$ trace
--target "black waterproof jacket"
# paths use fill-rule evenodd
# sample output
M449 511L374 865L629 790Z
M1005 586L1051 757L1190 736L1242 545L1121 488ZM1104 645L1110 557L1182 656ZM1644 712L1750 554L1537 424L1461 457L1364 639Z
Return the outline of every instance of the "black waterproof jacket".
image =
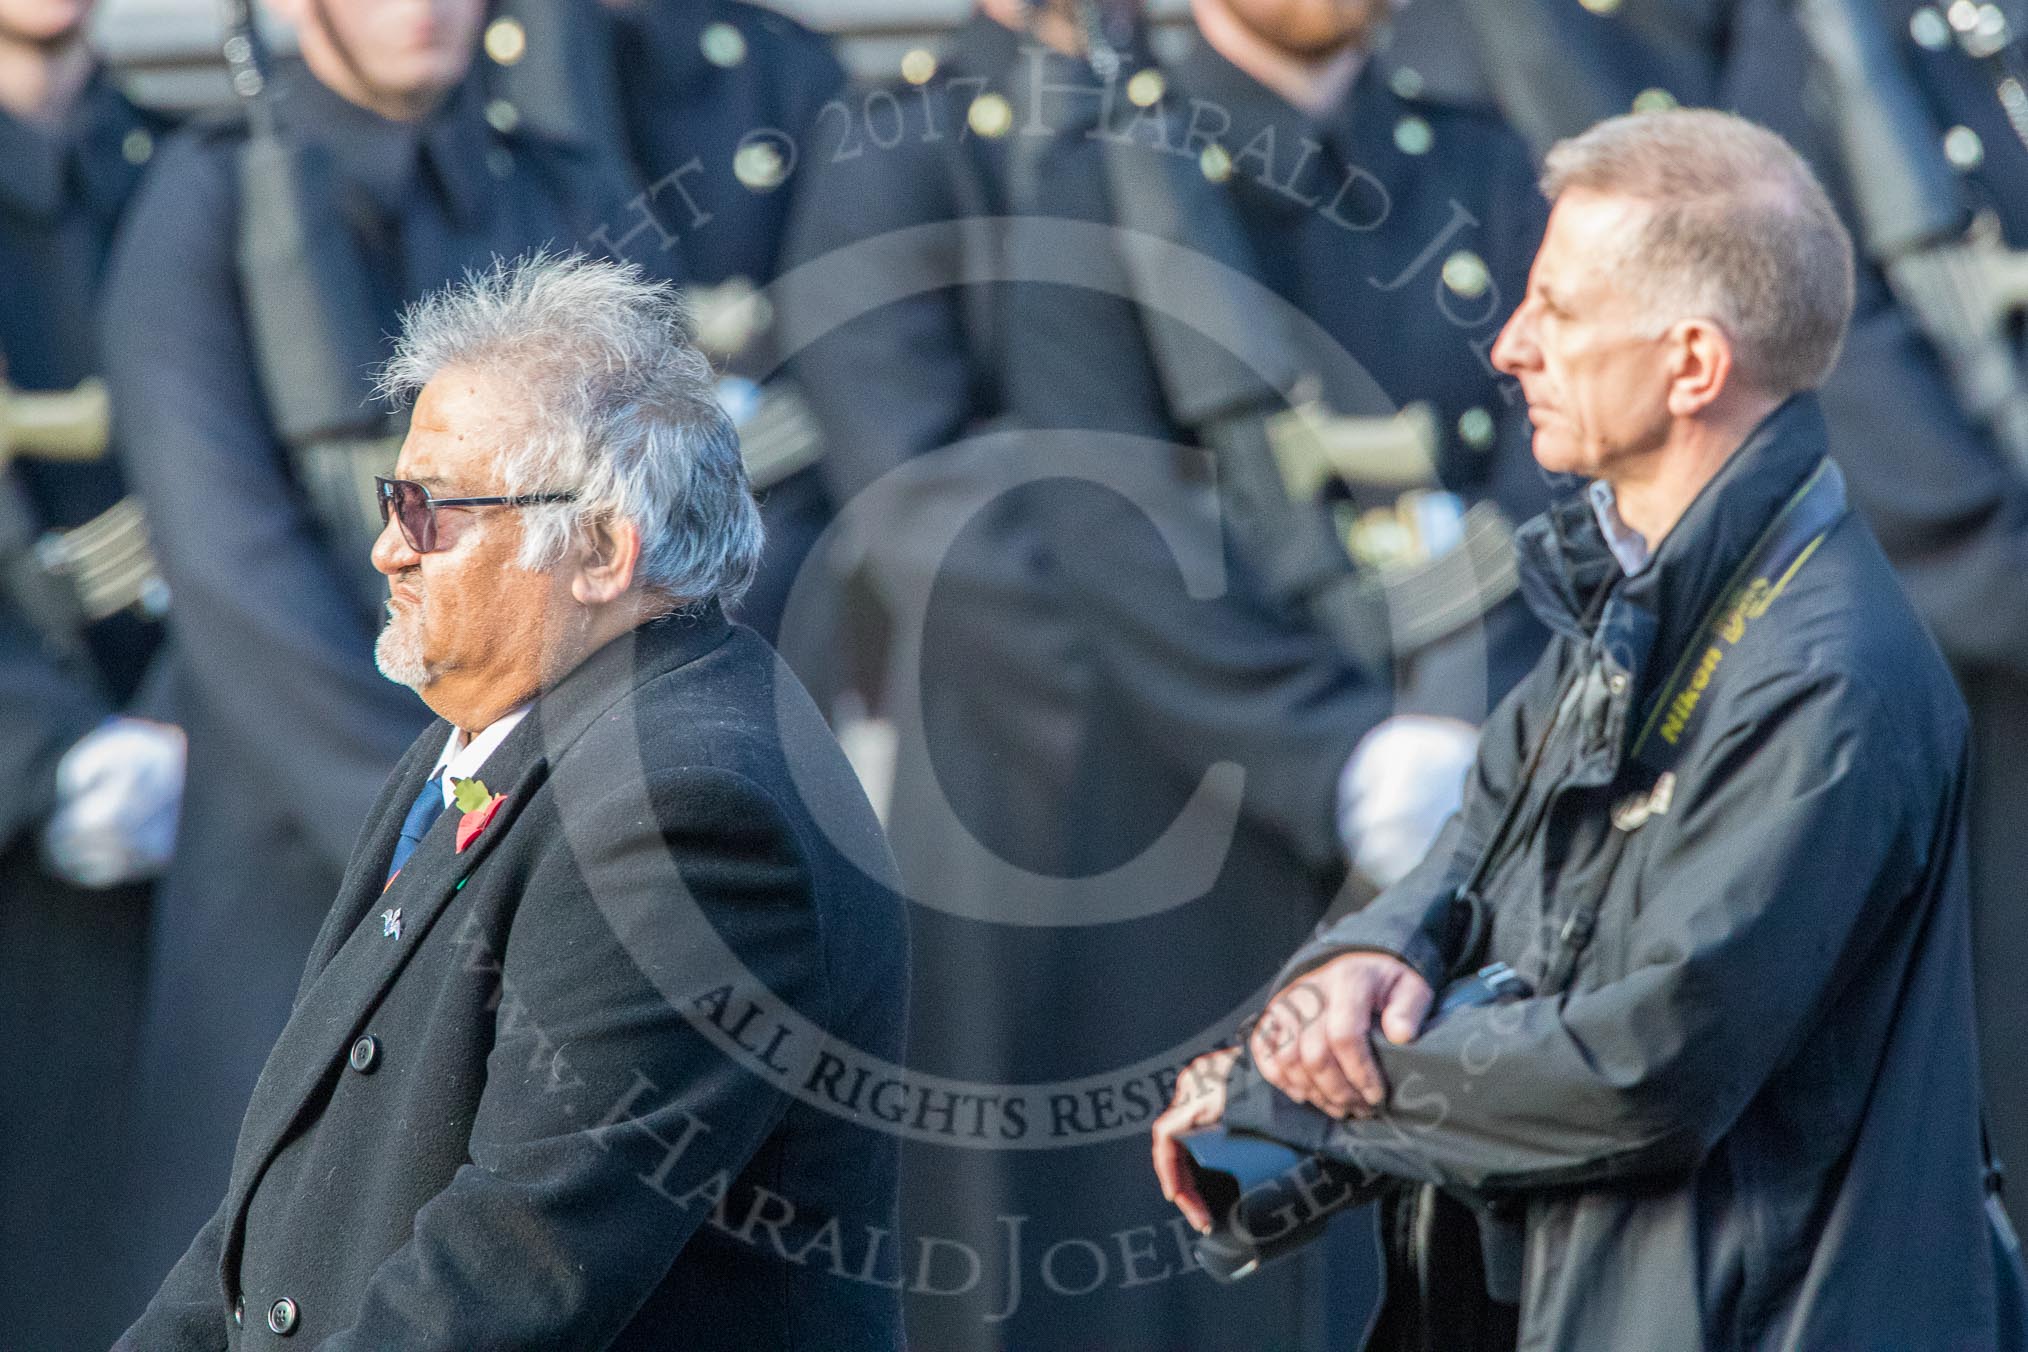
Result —
M1537 992L1513 1002L1454 1010L1403 1047L1375 1038L1391 1097L1375 1119L1334 1124L1253 1083L1236 1087L1228 1124L1269 1128L1378 1173L1500 1203L1520 1234L1520 1347L1535 1352L1620 1352L1624 1349L1990 1349L2020 1345L1999 1306L2018 1292L2018 1261L1997 1244L1984 1206L1963 836L1967 716L1946 668L1863 521L1835 507L1840 488L1815 399L1804 394L1774 412L1684 514L1641 574L1623 577L1581 495L1523 528L1523 586L1556 641L1487 725L1465 802L1420 868L1365 909L1327 926L1289 965L1288 979L1343 951L1398 954L1438 987L1484 962L1508 962ZM1820 469L1833 511L1768 568L1755 547ZM1512 830L1475 889L1483 905L1456 900L1505 816ZM1433 1301L1462 1273L1430 1278Z

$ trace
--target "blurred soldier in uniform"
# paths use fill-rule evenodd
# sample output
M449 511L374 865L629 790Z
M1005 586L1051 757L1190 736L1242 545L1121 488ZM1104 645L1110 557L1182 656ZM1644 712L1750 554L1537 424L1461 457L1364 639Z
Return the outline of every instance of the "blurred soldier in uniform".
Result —
M1239 250L1216 260L1250 276L1237 343L1315 322L1318 387L1287 391L1332 439L1355 434L1340 418L1418 404L1440 435L1400 452L1429 463L1414 498L1359 504L1433 553L1465 532L1464 503L1502 492L1525 514L1544 493L1483 350L1520 294L1542 217L1525 148L1488 111L1436 96L1377 50L1381 5L1264 5L1207 0L1195 8L1202 40L1173 71L1152 68L1117 11L986 7L941 59L910 53L901 86L857 97L841 136L818 144L796 234L798 260L837 262L782 300L799 369L835 448L826 465L845 494L849 539L899 615L893 710L903 730L890 828L912 898L917 971L911 1065L941 1075L1049 1088L1094 1075L1113 1082L1056 1095L1022 1151L905 1146L905 1226L985 1253L984 1278L962 1294L911 1293L912 1335L930 1347L1147 1348L1318 1347L1363 1316L1371 1258L1292 1262L1224 1292L1191 1270L1154 1189L1136 1178L1148 1063L1229 1030L1229 1016L1272 972L1275 937L1304 933L1346 885L1347 847L1377 880L1410 863L1453 794L1474 721L1532 657L1539 637L1504 594L1494 547L1451 629L1371 666L1266 579L1246 537L1310 531L1312 502L1290 501L1288 523L1237 521L1201 443L1219 436L1174 402L1180 386L1149 316L1165 303L1212 340L1234 341L1179 271L1150 293L1109 228L1169 212L1168 239L1205 258L1192 230L1210 213L1232 224ZM1170 826L1208 800L1227 805L1230 841L1184 866ZM1175 1006L1135 974L1188 972ZM1095 37L1113 52L1112 78L1094 71ZM1209 599L1183 578L1223 570ZM1161 202L1122 204L1135 178ZM1179 167L1198 190L1171 198Z
M2028 1161L2028 989L2018 976L2028 957L2028 838L2020 830L2028 764L2018 753L2028 729L2028 466L1954 389L1946 335L1928 330L1888 270L1961 245L1972 220L1997 247L1976 265L1966 293L1991 306L2009 336L2025 299L2003 252L2028 246L2028 107L2021 94L2028 67L2018 6L1917 4L1914 0L1636 0L1575 8L1551 0L1502 3L1498 28L1509 41L1485 48L1483 61L1505 102L1521 89L1573 89L1569 105L1599 112L1709 102L1729 107L1779 131L1810 159L1860 242L1857 306L1841 359L1820 393L1851 491L1952 665L1973 714L1972 852L1975 970L1989 1123L2000 1160ZM1834 78L1797 20L1800 12L1856 38L1850 76ZM1501 68L1514 54L1513 34L1552 25L1564 40L1524 73ZM1556 113L1525 97L1509 109L1518 123ZM1548 138L1581 130L1581 116L1542 129ZM2017 1188L2010 1204L2017 1226L2028 1219ZM2024 371L2017 351L2011 361L2017 385Z
M118 1313L94 1319L118 1196L105 1184L123 1083L130 1070L145 969L149 880L167 863L182 783L183 738L156 696L142 694L165 596L149 562L145 530L110 453L91 315L112 233L163 128L125 99L85 45L89 0L0 0L0 528L0 1012L0 1340L20 1348L103 1344L117 1332Z
M274 10L297 27L302 60L266 62L247 22L226 43L244 113L194 127L167 142L120 238L105 308L110 386L133 480L148 508L164 573L179 604L171 640L190 742L191 790L176 859L158 903L132 1165L130 1317L214 1205L248 1092L289 1009L306 955L363 819L397 757L429 716L418 700L378 675L371 657L387 594L366 553L381 528L372 476L389 473L401 431L372 396L373 375L402 306L499 256L588 247L625 204L608 174L577 150L511 124L471 78L484 0L276 0Z
M699 326L725 375L720 397L737 421L769 535L761 569L737 616L784 650L825 704L832 689L829 634L782 635L779 621L789 587L832 510L814 466L820 441L799 401L785 384L757 385L752 377L776 366L767 302L742 299L773 281L781 269L784 237L792 196L802 190L801 159L816 138L821 110L844 86L845 74L825 39L781 14L742 0L619 0L617 14L621 109L628 154L681 261L677 275L694 292L715 297L700 304L700 319L723 314L726 324Z
M844 84L844 73L824 38L781 14L743 0L501 0L484 45L497 70L493 87L523 121L574 142L632 177L634 193L600 238L615 252L682 280L692 297L697 337L723 373L720 397L737 422L770 537L760 575L741 603L738 618L777 643L782 600L830 509L812 462L821 454L819 438L799 397L786 382L755 380L774 369L769 305L753 294L774 280L800 160L816 130L820 111ZM828 633L783 644L798 666L829 663ZM802 673L823 701L832 675L814 667Z
M2028 249L2028 112L2020 103L2025 66L2021 7L1920 5L1907 0L1839 0L1890 45L1894 81L1918 95L1900 135L1927 160L1937 191L1921 194L1944 230L1920 239L1888 239L1863 205L1905 172L1871 127L1854 136L1840 123L1873 112L1827 81L1797 31L1793 5L1739 0L1721 92L1728 104L1782 132L1819 166L1871 267L1861 266L1858 307L1842 360L1823 390L1824 408L1854 495L1954 670L1973 717L1970 827L1975 987L1989 1125L1999 1160L2028 1164L2028 954L2028 758L2028 594L2028 441L2009 448L1954 389L1942 333L1927 331L1908 294L1886 279L1902 260L1961 245L1975 219L1995 248L1969 280L1969 293L1995 308L2006 345L2015 343L2028 294L2006 277L2028 261L2003 262L2004 249ZM1975 25L1995 55L1975 58L1963 42ZM2016 346L2012 352L2017 401L2028 370ZM2017 1227L2028 1222L2020 1188L2008 1200ZM1811 63L1812 80L1796 80L1798 60ZM1875 96L1889 76L1861 81Z

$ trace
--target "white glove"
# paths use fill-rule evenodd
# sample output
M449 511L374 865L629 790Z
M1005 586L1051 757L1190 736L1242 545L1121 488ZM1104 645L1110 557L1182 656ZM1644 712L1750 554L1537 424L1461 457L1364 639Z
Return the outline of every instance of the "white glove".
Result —
M1478 730L1454 719L1397 714L1363 736L1340 776L1338 795L1338 832L1356 868L1382 889L1401 879L1422 861L1447 819L1460 805L1466 777L1475 757Z
M84 737L64 755L57 768L57 808L42 834L43 857L55 875L81 887L106 888L157 876L164 870L173 851L185 774L186 737L175 725L117 716Z

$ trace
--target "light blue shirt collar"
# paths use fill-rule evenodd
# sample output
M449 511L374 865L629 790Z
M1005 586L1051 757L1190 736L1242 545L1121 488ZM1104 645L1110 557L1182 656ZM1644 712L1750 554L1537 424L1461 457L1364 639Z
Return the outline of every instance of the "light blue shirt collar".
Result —
M1651 551L1644 536L1626 525L1618 513L1613 487L1605 480L1594 480L1587 487L1589 500L1608 547L1628 577L1640 574L1652 559Z

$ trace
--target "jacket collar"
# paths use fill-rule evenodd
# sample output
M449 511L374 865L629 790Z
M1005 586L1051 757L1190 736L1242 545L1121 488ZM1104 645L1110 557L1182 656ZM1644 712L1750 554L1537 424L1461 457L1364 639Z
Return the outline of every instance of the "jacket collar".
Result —
M1349 127L1373 62L1368 57L1342 100L1318 118L1290 103L1218 52L1210 43L1198 35L1175 65L1176 78L1186 95L1215 106L1231 116L1231 128L1219 138L1234 154L1265 128L1272 127L1277 141L1293 146L1301 136L1321 141L1343 135Z
M381 890L400 816L421 789L450 725L438 719L411 746L368 823L309 964L295 1007L254 1088L234 1160L225 1204L232 1222L221 1252L220 1277L228 1304L234 1298L246 1210L252 1189L366 1018L471 874L511 828L547 776L548 766L598 719L634 690L707 654L731 637L732 628L715 601L694 610L650 622L605 645L538 698L528 714L487 761L484 775L506 797L499 812L463 852L455 846L459 813L447 811L426 834L391 887ZM377 916L397 906L402 914L399 936L385 935Z
M1613 588L1605 613L1632 608L1652 617L1654 651L1666 654L1685 644L1770 522L1827 453L1827 434L1820 406L1814 394L1794 395L1768 415L1703 489L1654 552L1651 564L1636 577L1625 578L1603 535L1585 492L1566 495L1516 533L1522 591L1531 608L1553 631L1580 641L1591 641L1605 627L1597 617L1587 622L1587 609L1603 586ZM1622 667L1633 667L1632 653L1614 653Z
M378 211L391 218L401 213L413 193L420 189L441 195L451 219L462 229L474 229L484 219L492 191L484 170L490 130L483 118L483 92L476 77L467 78L428 114L414 122L393 121L352 103L317 80L299 58L276 62L275 79L289 134L326 147L346 181L365 193Z
M716 601L701 608L656 619L604 645L536 700L525 717L487 759L481 775L495 791L505 792L515 812L525 801L531 775L546 772L547 762L568 747L592 722L636 686L699 657L729 637L732 628ZM333 956L380 896L397 834L396 824L420 791L452 727L438 718L420 735L396 769L368 821L333 908L340 923L327 926L312 957L305 987ZM404 867L403 894L411 894L429 874L462 864L464 874L476 860L454 852L455 827L439 820ZM487 833L497 839L499 821Z
M951 75L985 76L994 81L1003 81L1012 78L1020 61L1022 44L1030 39L980 11L975 12L952 32L944 47L943 64Z
M1795 395L1769 415L1700 492L1639 575L1626 577L1610 551L1584 491L1567 497L1516 533L1523 596L1547 625L1582 649L1571 675L1580 734L1576 756L1565 773L1567 786L1603 786L1619 777L1646 710L1732 579L1791 497L1825 459L1826 433L1815 396Z
M601 715L642 684L685 665L719 646L731 635L732 626L715 600L693 609L655 619L607 643L536 700L527 715L487 761L485 770L500 786L517 782L532 766L558 757ZM447 737L450 726L440 722Z
M109 217L117 212L142 170L128 159L125 146L127 135L137 129L146 129L147 121L102 70L94 71L61 121L52 127L38 127L0 111L0 206L29 217L54 222L71 194L79 194Z
M1273 189L1259 182L1261 146L1249 157L1247 147L1264 137L1273 141L1265 171L1278 179L1302 162L1301 142L1308 139L1323 147L1326 161L1388 173L1380 166L1397 164L1403 172L1413 171L1392 142L1398 126L1406 117L1435 115L1434 101L1424 97L1405 98L1392 87L1397 68L1383 49L1369 52L1344 95L1334 106L1315 116L1294 105L1227 59L1199 36L1174 66L1177 81L1186 96L1216 106L1231 118L1230 127L1217 138L1239 165L1252 166L1234 173L1229 183L1252 201L1250 209L1289 217L1311 211L1298 192Z

